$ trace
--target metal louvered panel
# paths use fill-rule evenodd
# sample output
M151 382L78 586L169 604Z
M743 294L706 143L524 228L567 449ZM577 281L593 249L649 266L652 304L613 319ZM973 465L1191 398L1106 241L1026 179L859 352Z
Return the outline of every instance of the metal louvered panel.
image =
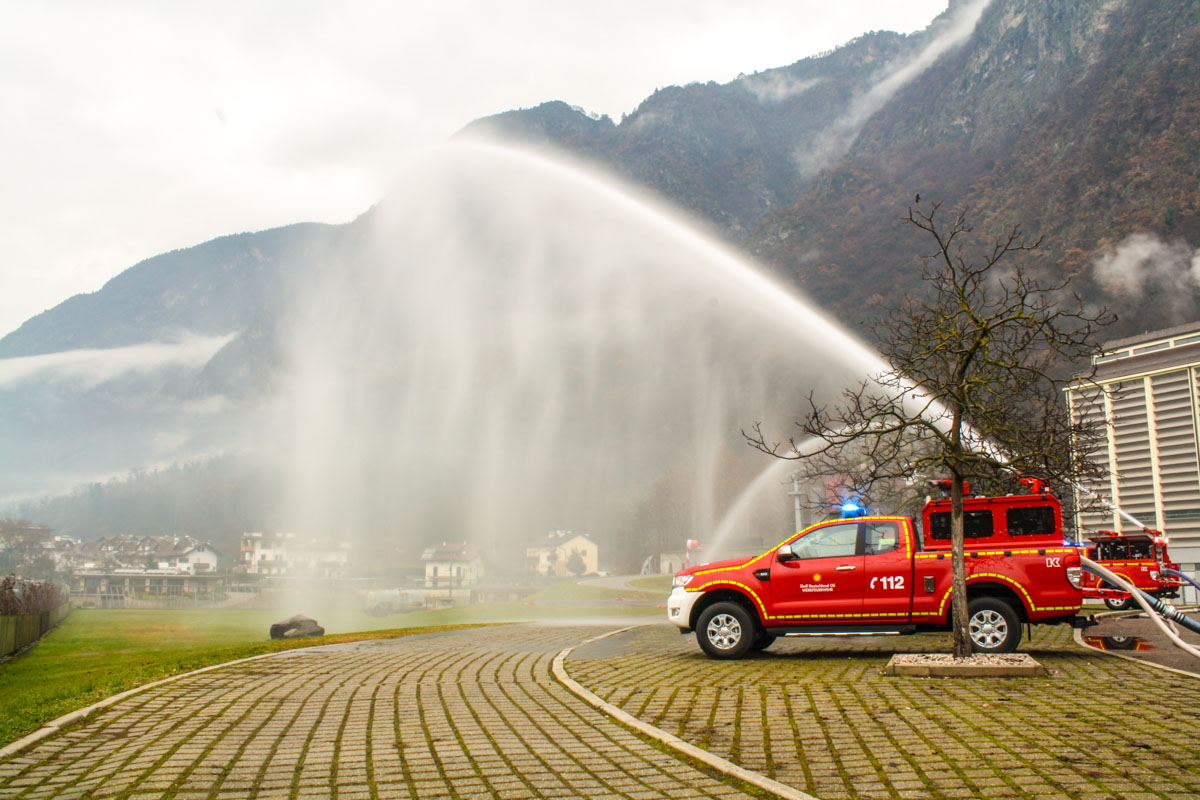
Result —
M1156 520L1149 429L1144 381L1138 379L1119 383L1113 396L1113 423L1119 493L1116 501L1123 510L1147 524L1154 525Z
M1155 376L1151 379L1157 448L1159 484L1162 512L1161 527L1170 536L1200 536L1200 466L1197 461L1194 397L1190 384L1190 374L1187 369Z
M1080 491L1076 492L1077 507L1083 509L1076 514L1077 535L1082 535L1082 531L1111 529L1116 525L1111 511L1097 505L1094 498L1110 498L1113 493L1110 479L1103 478L1085 481ZM1103 427L1105 423L1105 400L1103 387L1082 387L1072 389L1069 394L1073 420ZM1094 449L1084 454L1103 464L1110 461L1107 437L1096 442Z

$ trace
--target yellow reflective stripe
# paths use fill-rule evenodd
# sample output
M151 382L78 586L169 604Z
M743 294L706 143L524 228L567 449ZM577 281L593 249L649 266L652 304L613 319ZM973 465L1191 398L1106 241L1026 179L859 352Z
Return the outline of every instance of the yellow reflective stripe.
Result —
M1042 548L1038 549L982 551L966 550L965 555L969 554L977 556L1033 555L1069 554L1075 552L1072 548L1059 548L1055 549ZM952 554L950 550L915 554L917 559L927 558L948 557Z
M730 580L717 580L692 589L689 588L685 591L691 591L702 592L713 586L735 586L744 590L749 594L758 607L761 616L765 619L770 618L767 613L765 605L761 599L753 589L741 583Z
M976 573L967 579L968 586L985 578L993 578L1014 586L1024 597L1029 610L1034 612L1055 611L1076 611L1080 609L1080 605L1061 607L1040 607L1035 604L1025 587L1009 576L993 573ZM952 593L952 585L943 595L937 613L926 612L912 615L925 617L931 616L940 618L944 616L946 605Z

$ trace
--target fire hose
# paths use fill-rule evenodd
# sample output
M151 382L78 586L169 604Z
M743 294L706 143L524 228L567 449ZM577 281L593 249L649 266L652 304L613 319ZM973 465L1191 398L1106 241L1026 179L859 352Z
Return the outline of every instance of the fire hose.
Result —
M1157 598L1138 589L1106 568L1086 557L1081 557L1083 570L1103 579L1120 589L1127 592L1148 612L1149 616L1175 645L1200 659L1200 650L1183 641L1176 632L1163 618L1173 623L1177 623L1194 632L1200 633L1200 622L1191 619L1175 608ZM1164 571L1180 577L1181 573L1172 570ZM1192 583L1196 585L1195 581L1187 578Z
M1200 589L1200 583L1190 576L1177 570L1170 568L1163 568L1159 571L1165 575L1178 578L1183 580L1190 584L1195 588Z

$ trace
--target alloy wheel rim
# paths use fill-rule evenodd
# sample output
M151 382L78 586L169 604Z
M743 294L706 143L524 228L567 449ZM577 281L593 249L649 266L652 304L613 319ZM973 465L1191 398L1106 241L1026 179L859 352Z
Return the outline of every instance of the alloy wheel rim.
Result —
M710 642L718 649L727 650L737 645L743 636L741 626L737 618L730 614L718 614L711 619L707 627L707 635Z
M1007 622L1002 615L992 609L986 609L975 613L971 618L969 624L969 634L973 642L984 648L993 648L999 645L1005 640L1008 630Z

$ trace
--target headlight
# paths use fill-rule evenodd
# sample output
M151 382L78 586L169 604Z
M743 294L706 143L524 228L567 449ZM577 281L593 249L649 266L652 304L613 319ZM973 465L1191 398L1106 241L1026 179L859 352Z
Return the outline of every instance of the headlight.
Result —
M673 580L673 587L682 587L687 585L691 581L694 576L690 575L676 575Z
M1159 572L1156 570L1150 570L1149 575L1150 579L1154 581L1159 581Z

